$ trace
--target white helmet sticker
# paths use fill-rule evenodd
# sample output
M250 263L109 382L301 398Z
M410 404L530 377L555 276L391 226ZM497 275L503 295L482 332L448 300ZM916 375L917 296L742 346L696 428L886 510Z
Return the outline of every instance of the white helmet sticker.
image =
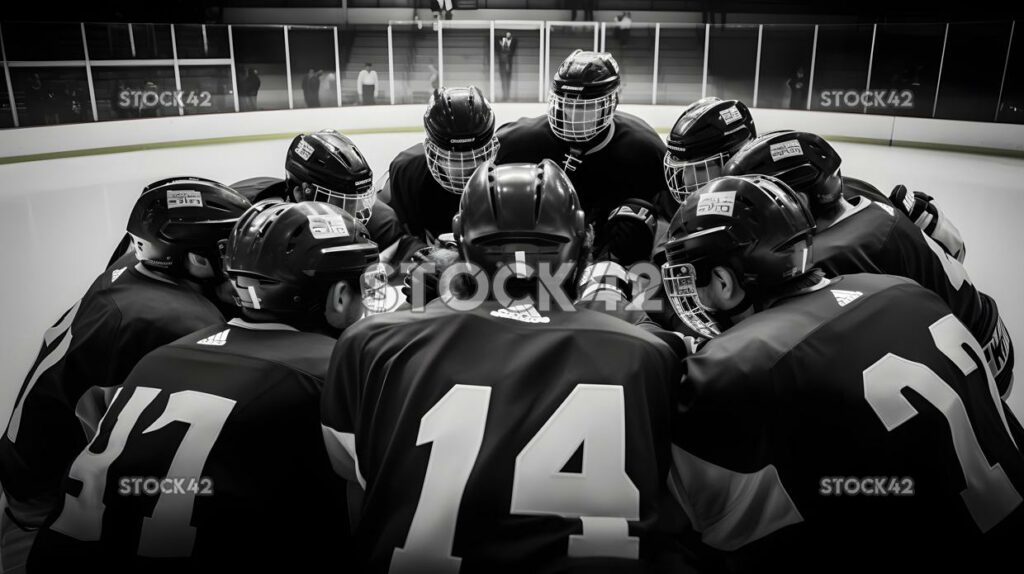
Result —
M735 201L735 191L724 191L722 192L709 192L699 195L698 205L696 212L697 216L715 215L728 216L733 216Z
M166 195L167 205L168 209L187 207L203 207L202 195L201 192L193 190L167 190Z
M328 214L326 215L309 215L307 216L311 233L315 239L323 239L339 237L348 237L350 234L341 215L337 214Z
M739 111L736 106L732 106L720 112L720 117L723 122L727 125L731 124L742 119L742 115Z
M300 156L304 161L308 161L308 160L313 153L314 149L310 144L303 140L300 140L294 150L296 154Z
M794 139L770 145L770 153L773 161L778 161L785 158L804 155L802 149L798 140Z

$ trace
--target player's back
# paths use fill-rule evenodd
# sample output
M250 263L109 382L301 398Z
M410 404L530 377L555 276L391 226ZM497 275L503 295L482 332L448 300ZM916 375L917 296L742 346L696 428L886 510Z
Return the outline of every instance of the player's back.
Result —
M983 343L989 339L998 319L998 312L991 298L984 298L974 286L962 265L944 252L942 248L908 219L889 205L873 202L862 196L848 214L826 229L819 231L814 240L815 265L819 266L831 276L859 273L884 273L912 279L941 297L960 321L966 325L977 339Z
M250 563L265 566L295 560L320 560L344 549L348 524L337 515L345 512L343 483L331 472L318 423L320 391L334 341L323 335L300 332L282 325L250 323L237 319L196 332L151 353L139 363L112 403L96 437L74 463L65 482L64 504L51 516L52 522L37 540L29 565L44 570L63 564L85 564L134 570L151 568L190 569Z
M529 305L504 309L491 302L469 312L453 312L437 302L422 313L402 312L367 320L342 337L335 352L323 399L324 424L340 443L354 444L360 476L366 490L361 521L356 529L357 546L367 549L370 571L424 571L430 564L451 566L461 561L461 572L541 572L577 568L639 568L638 558L660 560L659 531L673 529L673 507L662 507L669 452L670 398L682 366L665 344L632 325L592 311L540 312Z
M689 358L684 394L689 397L675 429L674 442L689 454L726 470L730 480L709 481L699 460L680 470L689 493L698 505L711 499L737 502L721 516L712 504L701 512L716 519L701 522L720 548L733 549L746 545L747 552L783 566L815 566L828 570L884 559L887 564L961 564L997 556L1005 541L1020 535L1024 460L1009 434L994 384L976 341L936 295L905 279L881 275L844 275L819 291L791 298L736 325ZM759 483L765 490L755 497L720 496L732 484ZM765 516L756 526L723 519L724 514Z
M75 406L84 393L95 386L108 388L120 384L139 360L148 352L195 330L224 320L217 308L199 293L170 278L139 271L134 254L127 253L97 277L85 294L45 333L39 353L18 394L7 430L0 440L0 478L9 497L24 501L46 494L56 487L72 458L85 445L85 434L75 414Z

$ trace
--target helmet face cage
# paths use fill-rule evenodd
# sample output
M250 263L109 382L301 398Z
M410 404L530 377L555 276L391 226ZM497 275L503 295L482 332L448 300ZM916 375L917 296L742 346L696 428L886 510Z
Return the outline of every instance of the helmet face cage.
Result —
M307 183L313 190L312 201L325 202L342 208L360 222L365 224L370 218L373 205L376 199L376 194L372 186L368 187L362 192L354 194L341 193L313 183Z
M363 315L367 316L389 312L395 307L395 296L388 282L388 276L385 266L379 262L368 266L360 276L360 286L361 298L365 310Z
M694 161L676 160L669 149L665 154L663 164L665 180L670 191L677 202L683 203L687 197L709 182L722 176L724 166L728 160L728 155L721 153L699 160Z
M694 331L709 339L716 337L721 333L721 329L708 313L711 309L701 302L696 285L696 271L691 263L675 264L665 263L662 267L662 278L665 291L668 299L677 316L690 328Z
M589 99L581 99L576 95L561 95L552 89L549 98L549 104L547 112L549 124L554 134L559 138L568 142L585 142L590 140L612 123L618 100L617 93L612 93L601 97Z
M499 143L496 137L492 137L483 147L466 151L451 151L444 149L437 145L429 138L424 141L424 148L428 169L435 180L446 190L455 194L461 194L470 178L479 165L494 158L498 150Z

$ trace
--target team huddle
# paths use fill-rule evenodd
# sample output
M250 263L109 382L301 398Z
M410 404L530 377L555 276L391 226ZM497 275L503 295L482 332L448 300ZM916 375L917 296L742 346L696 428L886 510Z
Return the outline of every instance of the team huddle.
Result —
M425 141L399 153L377 181L354 142L334 130L298 135L288 147L283 178L259 177L229 185L197 177L173 177L146 186L129 216L125 239L86 293L47 330L0 442L0 480L4 495L2 561L4 572L99 571L329 570L351 572L642 572L982 568L1008 563L1024 533L1024 430L1004 402L1013 385L1013 348L995 301L973 284L964 268L965 241L928 195L898 186L888 195L841 172L840 154L818 134L787 130L760 134L743 102L707 97L686 107L664 141L642 120L618 110L619 66L608 53L575 51L556 70L546 115L497 126L490 105L476 87L435 90L424 116Z

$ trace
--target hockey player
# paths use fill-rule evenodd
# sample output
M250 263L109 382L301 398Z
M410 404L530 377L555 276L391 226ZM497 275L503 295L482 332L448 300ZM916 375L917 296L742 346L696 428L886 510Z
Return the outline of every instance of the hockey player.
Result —
M666 290L678 314L712 339L688 359L674 431L675 487L705 543L729 553L740 569L800 571L886 569L985 569L1009 558L1023 530L1024 460L1010 433L982 347L936 294L905 278L873 274L843 275L829 279L811 266L817 246L813 217L798 195L778 180L765 176L722 177L686 199L673 220L665 274Z
M452 217L458 212L460 196L466 183L478 165L494 158L498 148L498 142L494 135L495 124L494 113L478 87L471 86L467 88L443 88L432 95L424 115L425 140L401 152L391 163L379 198L393 208L398 218L411 234L433 245L442 234L450 233Z
M206 571L256 568L260 571L293 566L296 560L316 565L346 557L345 483L332 472L319 426L320 391L335 339L329 336L357 321L364 313L362 285L380 285L360 277L377 269L378 251L362 224L337 206L315 202L262 204L243 215L227 242L224 264L243 316L203 328L145 356L128 377L102 422L100 433L76 459L64 484L63 502L36 541L28 564L30 572L81 569L92 571Z
M1002 395L1007 397L1012 382L1013 360L1012 342L1000 318L996 302L973 285L963 266L909 219L888 204L854 195L848 199L840 169L841 158L834 148L819 136L807 132L779 131L758 137L735 155L724 168L727 175L762 174L776 177L807 198L818 228L815 244L815 264L832 276L856 273L883 273L910 278L939 295L981 344Z
M381 246L381 260L396 263L406 260L415 251L423 246L423 242L408 235L391 207L376 201L376 193L373 188L373 174L364 156L349 138L334 130L322 130L311 134L299 134L293 139L286 152L284 180L266 177L249 178L235 184L254 202L268 198L276 198L291 202L318 201L334 204L347 211L364 224L374 241Z
M716 97L706 97L687 106L676 121L666 139L666 150L663 160L663 172L670 194L663 195L663 201L669 200L662 207L672 214L685 198L710 181L722 175L722 168L735 152L757 135L755 124L747 105L737 100L722 100Z
M137 362L148 352L200 328L224 321L212 299L215 285L222 281L218 245L250 202L227 186L197 178L181 178L159 181L145 189L136 202L127 225L135 255L125 255L95 280L85 294L45 333L43 345L16 398L13 413L0 442L0 479L9 505L4 515L4 565L10 569L22 564L32 536L57 501L59 483L69 464L86 443L86 435L74 412L81 396L94 387L108 388L120 385Z
M497 292L470 310L449 309L443 296L420 313L400 312L370 317L344 333L333 354L322 402L324 433L336 470L365 491L362 515L355 532L364 572L463 572L635 571L640 562L660 559L659 531L671 517L673 506L662 506L668 468L668 438L672 388L680 375L680 363L667 345L642 330L601 313L558 306L548 311L539 301L537 274L551 273L568 293L586 254L584 215L570 181L551 160L538 164L482 165L466 187L454 227L465 261L496 281L505 276L509 301Z
M546 158L557 162L570 178L578 194L588 222L595 224L598 250L603 242L605 220L613 210L631 198L654 204L666 186L659 173L665 146L654 130L641 119L617 110L620 77L618 64L609 53L576 50L566 58L555 73L550 91L547 116L522 119L499 127L497 134L500 145L496 157L496 163L538 162ZM670 211L659 214L666 219L672 215Z

